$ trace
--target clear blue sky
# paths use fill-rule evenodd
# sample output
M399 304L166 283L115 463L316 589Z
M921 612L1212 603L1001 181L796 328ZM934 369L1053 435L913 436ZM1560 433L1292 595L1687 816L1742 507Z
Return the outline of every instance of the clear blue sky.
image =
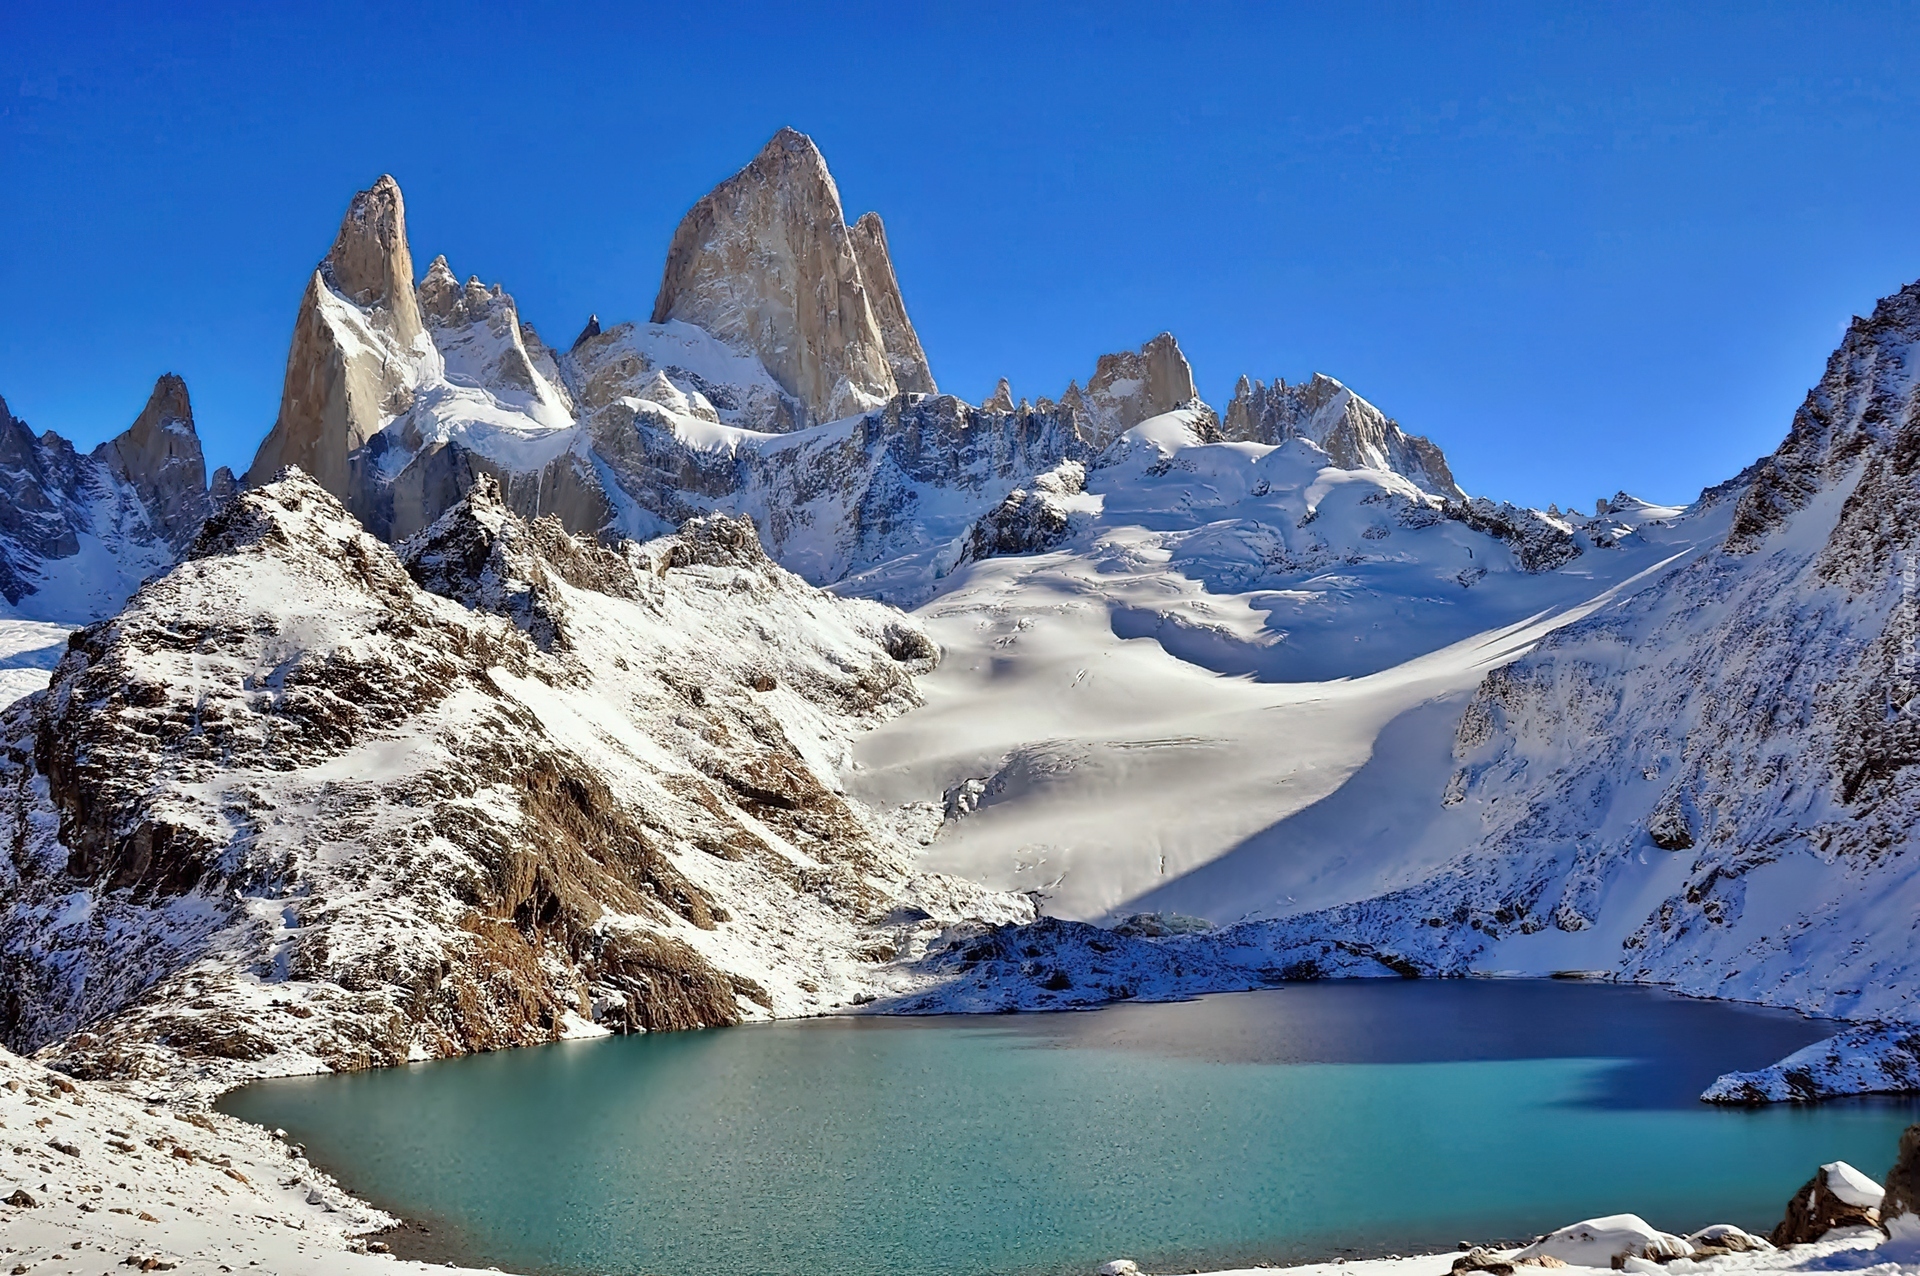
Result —
M90 445L128 424L160 371L186 375L212 460L243 466L274 416L295 305L352 192L390 170L405 188L417 267L444 251L456 272L501 282L549 338L569 340L591 310L608 322L648 317L669 235L686 206L789 123L821 143L852 216L873 207L886 218L906 298L942 387L976 400L1004 373L1020 395L1056 394L1099 355L1171 328L1220 407L1236 378L1332 373L1447 450L1468 490L1532 504L1586 502L1619 488L1680 501L1774 447L1850 316L1920 274L1920 10L1869 5L1045 6L689 5L586 10L518 5L344 7L316 4L238 7L6 5L0 28L0 390L19 416Z

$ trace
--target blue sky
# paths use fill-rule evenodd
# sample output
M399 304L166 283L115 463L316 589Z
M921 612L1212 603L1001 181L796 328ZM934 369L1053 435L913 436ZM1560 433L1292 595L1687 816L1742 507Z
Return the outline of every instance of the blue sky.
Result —
M0 392L19 416L90 446L128 424L160 371L186 375L211 459L243 467L274 416L295 305L352 192L387 170L404 186L417 267L444 251L456 272L501 282L544 334L569 340L590 311L609 321L647 318L670 233L686 207L787 123L812 134L827 154L851 216L873 207L885 216L906 298L942 387L977 401L1005 374L1020 395L1056 394L1105 352L1175 331L1208 398L1223 408L1235 378L1333 374L1445 448L1468 490L1532 504L1580 502L1621 489L1681 501L1775 446L1849 317L1920 274L1920 12L1872 5L1053 6L729 5L536 10L537 6L328 6L7 6L0 16Z

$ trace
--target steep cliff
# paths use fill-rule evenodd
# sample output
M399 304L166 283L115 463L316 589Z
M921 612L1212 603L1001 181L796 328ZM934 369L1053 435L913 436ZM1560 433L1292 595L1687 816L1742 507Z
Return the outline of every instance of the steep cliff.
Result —
M835 183L812 139L788 127L774 136L753 161L694 205L674 233L652 319L656 325L676 319L696 325L724 343L755 354L783 389L805 405L807 423L828 421L877 407L905 388L931 392L932 379L905 312L877 216L850 231ZM896 360L916 384L902 387L895 375Z
M353 197L334 244L309 280L296 317L278 416L247 473L249 484L262 485L288 464L299 466L330 492L343 496L349 491L349 456L376 435L393 416L409 407L415 389L434 371L434 351L421 323L401 190L391 176L384 176Z

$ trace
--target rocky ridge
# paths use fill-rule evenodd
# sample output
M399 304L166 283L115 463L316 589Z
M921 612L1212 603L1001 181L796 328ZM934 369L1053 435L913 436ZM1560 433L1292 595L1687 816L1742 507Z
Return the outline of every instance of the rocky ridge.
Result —
M0 760L0 886L10 903L0 934L7 989L0 1030L14 1049L49 1051L73 1075L162 1078L191 1092L258 1075L387 1064L596 1032L691 1027L814 1012L858 998L881 962L917 951L951 920L1031 916L1030 902L912 873L907 851L831 781L852 732L915 703L912 676L937 654L909 620L877 604L828 597L766 560L749 522L711 518L660 541L611 549L514 517L487 481L398 553L367 534L317 482L292 470L217 510L174 571L145 585L119 616L77 633L47 692L9 710Z
M84 455L52 430L37 436L0 401L0 595L16 614L47 620L84 620L114 609L145 575L164 568L192 537L212 507L208 481L185 382L176 375L160 376L145 407L128 429ZM222 472L215 480L230 485L232 475Z
M428 525L482 473L498 479L508 505L527 518L555 514L569 530L611 539L660 535L694 512L751 513L775 558L823 585L944 545L1034 476L1068 458L1091 465L1133 425L1179 409L1214 415L1197 397L1191 369L1170 333L1100 360L1085 389L1072 384L1058 400L1014 403L1009 392L977 406L938 394L906 310L879 215L869 213L847 226L832 177L812 140L790 129L777 134L750 164L694 205L675 234L651 323L602 326L596 316L567 350L549 349L523 321L501 286L459 281L440 257L408 300L400 297L412 263L400 190L388 177L353 198L334 245L311 278L295 329L279 418L248 474L258 483L289 462L309 471L379 537L399 541ZM1396 466L1443 497L1458 494L1439 454L1342 389L1366 446L1346 444L1355 430L1324 432L1339 464ZM930 458L943 451L966 455L938 478L927 478ZM1022 440L983 458L975 441L988 433Z
M1279 378L1268 384L1241 376L1221 427L1224 439L1280 445L1292 438L1305 438L1325 450L1335 465L1346 469L1380 469L1402 474L1426 491L1461 502L1467 500L1439 448L1426 438L1407 434L1398 424L1335 379L1316 373L1305 383L1289 386Z

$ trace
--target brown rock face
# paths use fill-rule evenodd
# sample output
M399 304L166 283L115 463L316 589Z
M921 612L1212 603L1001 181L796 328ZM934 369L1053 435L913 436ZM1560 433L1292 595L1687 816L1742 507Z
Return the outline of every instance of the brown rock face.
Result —
M730 345L755 353L777 382L806 406L811 422L829 420L878 406L902 389L894 369L931 388L924 358L900 300L877 217L869 229L855 232L846 225L837 187L812 140L791 128L780 130L752 162L693 206L674 233L652 318L655 323L684 319ZM869 280L862 267L869 262L885 279Z
M159 378L146 406L129 429L100 447L96 454L112 472L135 489L161 534L177 552L189 543L210 511L206 470L185 381L170 372Z
M1876 1207L1858 1204L1842 1198L1830 1181L1839 1162L1821 1168L1789 1201L1784 1218L1771 1235L1773 1245L1783 1248L1816 1240L1835 1228L1865 1226L1878 1227L1882 1212Z
M1171 333L1162 332L1136 351L1125 351L1101 356L1083 395L1086 406L1099 425L1099 443L1117 435L1154 416L1177 409L1198 397L1190 366ZM1074 387L1069 387L1069 398L1078 394Z
M1884 1185L1885 1194L1880 1211L1882 1219L1890 1219L1910 1214L1920 1214L1920 1124L1909 1126L1901 1136L1896 1163L1889 1172Z
M334 243L320 268L330 283L357 306L384 308L391 324L390 332L401 345L409 344L423 329L414 293L414 270L406 235L404 202L400 188L392 175L382 175L370 188L355 195Z
M908 317L890 257L884 226L878 212L867 212L853 225L851 236L870 302L885 344L886 355L900 392L931 394L938 393L923 349Z
M333 247L311 277L296 319L278 417L245 477L249 487L265 484L287 465L298 465L335 496L345 498L349 491L348 455L379 431L385 421L408 404L417 370L409 357L424 330L412 280L412 261L406 238L404 205L397 183L387 175L353 198Z

